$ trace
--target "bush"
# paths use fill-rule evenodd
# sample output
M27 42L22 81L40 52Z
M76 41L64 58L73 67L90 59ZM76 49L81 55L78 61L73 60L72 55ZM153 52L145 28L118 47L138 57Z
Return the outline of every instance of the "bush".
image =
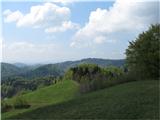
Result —
M14 108L16 109L29 108L30 106L27 101L19 97L17 97L14 103Z
M2 113L7 112L11 109L12 109L12 106L5 102L6 101L1 101L1 111Z

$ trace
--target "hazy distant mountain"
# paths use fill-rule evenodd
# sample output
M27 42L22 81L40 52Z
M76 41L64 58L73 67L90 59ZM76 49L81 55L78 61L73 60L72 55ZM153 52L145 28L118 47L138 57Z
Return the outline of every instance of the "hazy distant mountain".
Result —
M8 78L9 77L17 76L21 76L23 74L27 73L27 72L36 68L40 66L34 66L36 65L32 66L27 66L26 64L20 63L11 64L9 63L1 63L1 80L4 80Z
M51 64L43 65L33 70L29 71L29 72L24 74L24 76L30 78L39 77L51 75L54 76L59 76L64 74L65 70L70 69L68 68L74 67L80 64L87 63L96 64L102 67L112 66L116 66L119 67L124 65L125 61L126 60L111 60L92 58L87 58L89 59L85 59L74 61L69 61L53 64Z
M27 78L31 78L48 76L49 75L54 76L58 76L63 75L64 71L72 67L74 67L80 64L87 63L96 64L102 67L113 66L115 66L120 67L124 65L125 61L124 59L116 60L104 59L90 58L86 58L88 59L84 59L75 61L68 61L59 63L51 64L42 65L38 64L36 65L32 65L28 66L22 63L14 64L2 63L2 70L1 68L2 74L2 80L6 78L4 77L7 77L15 75L21 76ZM17 67L18 66L20 67Z
M28 78L30 78L43 77L48 76L55 76L55 77L59 76L63 74L63 70L56 66L57 65L51 64L46 64L48 65L44 65L37 68L29 71L23 74L22 76Z
M21 69L20 68L15 66L15 65L7 63L1 63L1 76L2 80L6 77L20 74L21 73Z
M83 59L79 61L82 63L88 63L97 64L102 67L113 66L111 65L119 67L124 65L125 61L124 59L115 60L105 59L89 58L87 59Z
M29 66L23 63L15 63L12 65L15 65L16 67L20 67L18 68Z
M77 65L85 63L96 64L102 67L113 66L115 66L120 67L124 65L125 61L124 59L115 60L105 59L91 58L86 58L88 59L84 59L75 61L68 61L60 63L54 64L64 70L68 69L68 68L77 66Z

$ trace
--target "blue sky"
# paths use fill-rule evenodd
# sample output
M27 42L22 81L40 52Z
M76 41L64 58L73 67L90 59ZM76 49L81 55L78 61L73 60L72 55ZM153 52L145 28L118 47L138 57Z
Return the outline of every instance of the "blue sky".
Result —
M104 1L96 2L92 1L88 2L75 2L71 1L65 4L60 2L47 2L49 3L41 2L2 2L2 13L3 17L2 22L3 46L2 44L3 52L3 61L6 62L42 63L51 63L64 61L69 60L74 60L91 57L94 58L117 59L121 59L125 58L124 52L128 45L128 41L134 40L139 33L147 29L150 25L158 22L158 6L156 2L124 2L124 0L118 0L116 1Z

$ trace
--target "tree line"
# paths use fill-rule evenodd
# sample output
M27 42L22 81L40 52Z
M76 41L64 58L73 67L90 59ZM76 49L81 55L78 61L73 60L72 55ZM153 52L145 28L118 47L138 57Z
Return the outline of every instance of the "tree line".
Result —
M83 64L76 67L71 68L67 71L65 75L65 79L70 79L74 80L80 84L80 90L82 93L91 91L104 88L110 86L121 83L130 81L141 80L151 79L151 80L155 79L157 80L159 79L160 67L160 24L155 24L157 25L151 25L151 27L146 31L140 34L139 35L136 39L130 42L128 47L126 50L126 64L123 68L113 67L108 67L104 68L97 66L99 65L91 64Z
M39 89L39 88L55 84L58 80L62 79L62 77L49 76L43 77L39 77L32 79L29 80L22 77L16 76L15 77L9 78L6 80L1 82L1 95L2 99L7 98L14 97L12 96L18 95L25 94L32 91Z

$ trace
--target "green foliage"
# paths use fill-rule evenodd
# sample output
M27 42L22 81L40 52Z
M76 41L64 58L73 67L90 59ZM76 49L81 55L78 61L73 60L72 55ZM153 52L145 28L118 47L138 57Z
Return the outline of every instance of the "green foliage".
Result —
M15 100L13 105L15 109L19 109L28 108L30 107L29 103L24 99L20 97L17 97Z
M89 59L85 59L74 61L68 61L60 63L53 64L41 65L40 64L34 65L28 65L30 66L20 63L11 64L5 63L1 63L2 81L7 80L9 78L15 77L16 76L20 76L26 79L26 78L31 79L38 77L42 77L51 75L55 77L63 75L66 70L72 67L74 67L80 64L84 63L97 64L102 67L110 66L111 65L118 66L123 66L125 62L125 60L109 60L103 59L91 58L87 58Z
M117 67L111 66L112 67L108 67L101 69L103 70L103 74L107 77L111 79L115 79L120 77L120 76L124 74L124 73L123 69Z
M159 61L160 63L160 31L160 25L158 24L154 25L152 25L149 29L149 30L142 33L141 33L135 41L130 42L130 44L127 50L126 51L126 56L127 56L126 60L130 71L132 71L136 72L138 78L139 76L140 80L142 78L155 78L155 79L159 78L160 66Z
M7 112L12 109L12 106L5 102L6 101L1 101L1 111L2 113Z
M65 80L72 80L73 73L74 72L70 69L66 71L63 78Z
M70 76L69 78L76 81L80 84L80 91L83 93L100 89L111 86L112 85L117 84L121 81L119 81L119 77L123 74L124 74L123 70L117 67L112 67L114 66L103 68L99 67L98 65L92 64L81 64L80 66L74 67L70 69L66 72L65 76Z
M121 66L124 64L124 60L110 60L91 58L87 58L89 59L85 59L76 61L69 61L61 63L44 65L37 65L29 66L22 64L17 63L17 64L14 65L5 63L1 63L2 67L2 99L7 98L9 98L18 94L22 94L26 92L24 91L33 91L40 88L53 84L57 83L57 81L61 80L65 70L66 72L66 69L67 71L64 76L63 78L68 80L72 79L72 72L71 70L67 70L68 69L72 67L76 66L83 63L95 63L99 65L104 67L105 66L113 65L117 66ZM88 77L82 77L85 79L92 79L90 74L90 78ZM87 66L89 67L93 68L91 66ZM84 70L83 74L85 72Z
M1 93L2 98L8 98L14 96L18 94L25 93L25 91L33 91L41 87L49 86L50 85L55 84L55 81L57 81L61 78L57 77L59 78L56 77L49 76L45 77L41 77L29 80L25 79L21 77L14 77L4 81L2 81Z

